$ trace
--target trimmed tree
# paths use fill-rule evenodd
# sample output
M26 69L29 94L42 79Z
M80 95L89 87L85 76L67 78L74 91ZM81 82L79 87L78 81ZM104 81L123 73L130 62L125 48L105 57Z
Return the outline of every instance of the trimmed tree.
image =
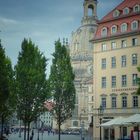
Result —
M3 126L5 122L6 124L6 122L14 111L13 108L14 110L14 103L12 99L14 99L13 92L12 93L13 82L14 84L13 75L13 71L10 59L5 55L5 51L1 44L1 41L0 43L0 112L1 128L1 137L0 135L1 139L3 135Z
M53 57L51 69L49 80L50 90L52 91L50 91L53 95L53 97L55 105L53 109L54 116L57 122L59 133L59 140L60 140L60 133L61 125L68 119L72 116L73 108L74 110L75 100L75 93L74 80L74 76L73 71L71 65L69 53L64 45L61 45L60 41L58 39L55 44L55 52L53 53Z
M25 130L24 136L24 140L26 140L26 127L28 131L27 136L27 140L29 140L29 136L30 136L29 132L30 128L30 123L37 120L37 119L44 110L44 103L49 96L48 92L47 91L46 69L47 64L47 60L43 54L39 51L38 47L33 44L31 40L24 39L21 46L21 52L19 53L17 65L15 67L16 88L17 100L17 112L18 118L24 122Z

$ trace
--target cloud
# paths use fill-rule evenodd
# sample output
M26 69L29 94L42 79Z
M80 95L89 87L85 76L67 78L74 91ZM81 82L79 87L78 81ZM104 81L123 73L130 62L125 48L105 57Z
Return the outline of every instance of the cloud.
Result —
M14 24L18 24L18 21L13 19L11 19L0 17L0 23L3 24L9 25Z

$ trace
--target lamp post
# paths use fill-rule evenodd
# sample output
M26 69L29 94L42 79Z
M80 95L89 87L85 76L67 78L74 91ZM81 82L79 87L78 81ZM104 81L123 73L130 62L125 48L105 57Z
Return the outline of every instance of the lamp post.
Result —
M102 131L101 126L103 113L103 108L100 104L100 107L98 109L98 114L100 127L100 140L102 140Z

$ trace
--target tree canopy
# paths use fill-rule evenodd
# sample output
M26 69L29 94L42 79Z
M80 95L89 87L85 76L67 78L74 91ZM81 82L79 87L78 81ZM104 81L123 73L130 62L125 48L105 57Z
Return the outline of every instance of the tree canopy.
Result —
M46 71L47 61L47 60L43 54L39 51L38 47L33 44L31 40L24 39L21 46L21 52L19 52L17 65L15 67L16 88L17 100L17 112L18 116L23 122L29 126L31 122L36 120L39 115L43 112L44 108L44 103L47 99L49 96L47 89Z
M51 69L49 80L50 87L51 93L52 93L55 105L54 110L54 116L56 119L59 126L72 116L72 112L75 106L75 92L74 81L74 77L73 70L71 66L70 57L68 52L65 46L61 44L62 43L58 40L55 44L55 52L53 53L53 57Z
M0 113L1 125L2 123L1 127L1 131L2 129L3 130L3 125L5 121L9 119L10 115L14 112L14 99L13 101L14 97L13 86L14 82L13 75L13 71L11 61L5 54L5 50L1 44L1 41L0 44ZM1 132L1 138L3 134L3 132L4 131L2 131Z

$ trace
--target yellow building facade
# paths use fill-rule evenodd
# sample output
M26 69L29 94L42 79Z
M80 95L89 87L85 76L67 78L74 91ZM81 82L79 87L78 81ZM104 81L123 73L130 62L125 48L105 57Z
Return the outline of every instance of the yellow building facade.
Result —
M140 73L138 72L137 67L140 66L140 25L139 21L140 17L140 2L137 0L132 1L128 0L125 0L113 10L105 16L102 20L98 22L98 26L96 34L92 41L93 45L93 84L94 105L93 114L94 117L93 122L93 134L94 140L99 139L99 137L102 137L102 140L110 140L108 139L114 140L120 137L119 127L114 127L110 130L107 128L101 128L99 123L103 123L120 116L127 117L133 114L140 113L140 95L137 95L136 92L138 88L137 77L140 77ZM130 134L133 127L128 127L124 126L122 132L124 137L130 137ZM102 113L99 113L100 106L102 110ZM134 11L137 9L138 7L138 11Z

